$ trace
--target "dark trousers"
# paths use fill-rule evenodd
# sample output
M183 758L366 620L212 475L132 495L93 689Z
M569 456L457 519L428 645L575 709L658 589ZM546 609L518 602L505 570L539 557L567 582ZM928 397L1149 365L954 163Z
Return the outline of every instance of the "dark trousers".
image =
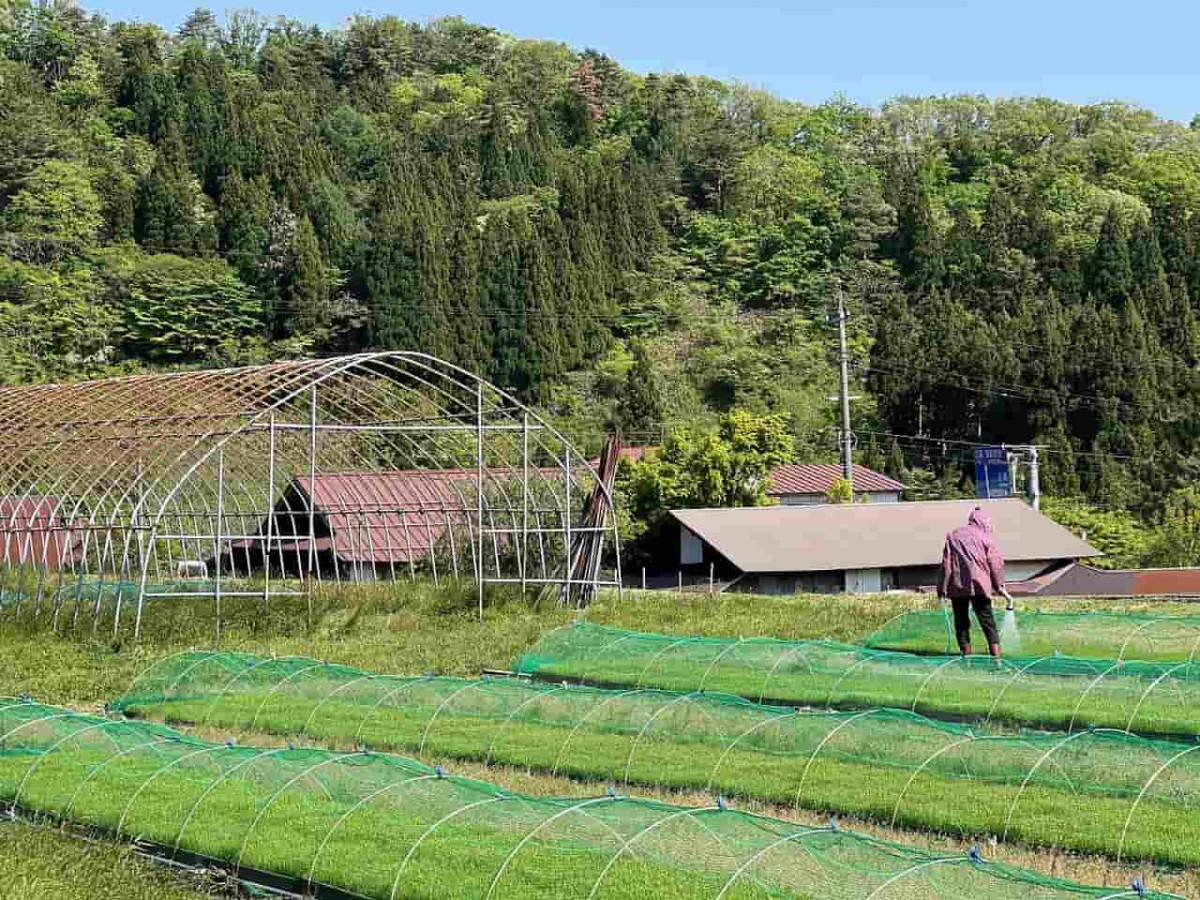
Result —
M991 598L984 596L974 596L970 598L951 598L953 611L956 637L960 648L970 644L970 611L972 607L989 646L999 644L999 637L993 614Z

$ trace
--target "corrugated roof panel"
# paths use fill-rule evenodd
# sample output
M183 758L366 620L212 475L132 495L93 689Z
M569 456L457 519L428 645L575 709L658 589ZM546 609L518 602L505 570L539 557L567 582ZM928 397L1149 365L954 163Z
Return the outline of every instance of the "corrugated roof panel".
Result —
M405 563L428 557L449 527L464 525L477 506L475 490L476 471L472 469L444 469L440 470L400 470L320 474L312 481L307 477L296 478L296 483L305 494L312 497L316 509L325 519L332 534L332 544L339 558L351 562ZM518 477L518 473L509 470L485 469L485 489ZM545 479L562 479L562 469L530 469Z
M796 572L940 565L946 533L966 523L970 511L979 505L987 510L993 520L996 540L1007 561L1074 559L1100 555L1096 549L1018 499L984 501L948 501L684 510L674 511L672 515L744 572L752 573Z
M842 466L833 464L787 464L776 467L770 474L770 486L767 493L772 496L788 494L805 494L826 495L833 482L843 476ZM873 492L898 492L904 490L904 485L887 476L861 465L853 464L853 483L856 491Z

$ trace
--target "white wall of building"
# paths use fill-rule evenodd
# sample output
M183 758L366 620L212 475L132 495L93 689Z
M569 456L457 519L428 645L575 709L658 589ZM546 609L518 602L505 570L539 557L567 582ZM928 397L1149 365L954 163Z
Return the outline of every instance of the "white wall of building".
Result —
M820 505L826 502L825 496L821 494L799 493L775 495L781 506L801 506ZM893 491L877 491L873 492L856 493L856 498L865 496L870 503L895 503L900 501L900 493Z

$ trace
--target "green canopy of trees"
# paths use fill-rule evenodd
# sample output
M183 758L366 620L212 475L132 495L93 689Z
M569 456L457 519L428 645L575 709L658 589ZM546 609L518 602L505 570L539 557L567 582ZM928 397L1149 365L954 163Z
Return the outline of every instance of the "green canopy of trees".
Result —
M835 451L836 346L827 324L836 285L848 298L855 426L862 457L911 483L915 497L971 494L969 443L1042 444L1046 490L1174 529L1169 557L1187 558L1185 490L1199 470L1200 132L1133 106L967 96L899 99L874 109L836 98L814 107L704 77L632 73L599 52L516 38L453 17L422 24L361 16L334 30L242 12L221 18L199 9L173 34L153 24L110 22L73 4L12 0L0 20L0 382L79 377L153 366L185 366L375 348L420 348L470 368L542 405L586 445L613 426L630 442L658 442L664 433L714 434L731 411L786 420L787 456L828 459ZM731 500L721 465L686 489L695 500Z

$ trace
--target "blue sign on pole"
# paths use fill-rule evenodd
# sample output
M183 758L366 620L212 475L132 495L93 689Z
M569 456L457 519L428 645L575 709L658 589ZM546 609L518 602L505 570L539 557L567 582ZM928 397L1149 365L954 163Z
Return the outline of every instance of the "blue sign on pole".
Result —
M975 459L977 494L978 498L987 499L1008 497L1012 495L1012 484L1006 449L1000 446L989 446L975 448Z

